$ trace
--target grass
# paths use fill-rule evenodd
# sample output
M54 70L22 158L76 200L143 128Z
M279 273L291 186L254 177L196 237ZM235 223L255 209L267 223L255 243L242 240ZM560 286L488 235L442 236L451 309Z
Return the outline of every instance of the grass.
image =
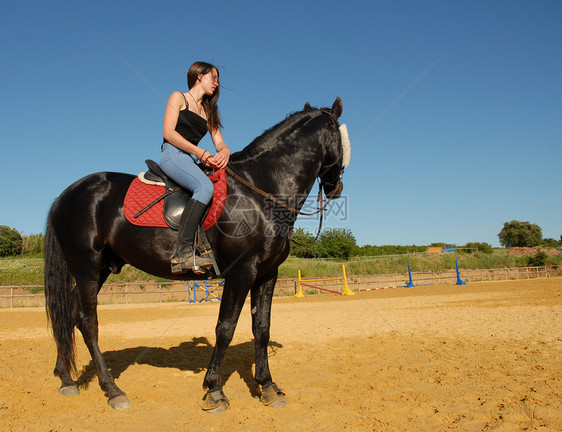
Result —
M341 265L345 263L347 274L360 275L389 274L406 272L409 263L414 272L440 271L455 268L455 260L458 260L461 269L479 269L527 266L527 257L516 257L508 254L503 250L496 250L491 254L487 254L478 252L474 254L418 254L372 257L360 257L344 261L324 260L304 260L290 257L280 268L280 277L295 277L299 268L304 277L338 276L342 273ZM562 263L562 257L550 257L548 264L557 264Z
M279 270L279 278L296 278L300 268L303 277L336 277L341 275L342 269L342 263L346 265L347 275L361 275L405 273L409 263L413 272L438 271L455 268L455 260L458 260L460 269L481 269L514 267L518 266L523 267L528 265L528 257L519 257L508 254L505 249L496 249L490 254L479 252L472 254L420 254L366 257L359 257L343 261L315 259L305 259L290 257L281 266ZM0 286L13 285L43 285L43 258L35 256L4 258L0 259ZM162 282L167 280L150 275L130 266L125 266L120 274L110 276L107 283L146 282ZM548 257L546 264L562 265L562 255Z
M4 258L0 259L0 285L4 286L9 285L43 285L43 258L31 257L17 258Z

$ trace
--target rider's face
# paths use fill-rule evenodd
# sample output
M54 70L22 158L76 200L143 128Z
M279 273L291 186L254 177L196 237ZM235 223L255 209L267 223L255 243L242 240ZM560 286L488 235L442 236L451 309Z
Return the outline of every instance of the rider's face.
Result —
M219 85L219 79L218 72L215 68L209 72L205 74L200 75L200 82L205 94L210 95L214 94Z

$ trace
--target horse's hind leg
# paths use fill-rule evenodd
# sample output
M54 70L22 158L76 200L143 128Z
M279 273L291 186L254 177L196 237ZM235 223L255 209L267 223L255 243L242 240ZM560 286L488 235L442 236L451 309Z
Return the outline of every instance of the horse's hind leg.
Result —
M251 295L251 300L252 328L255 340L255 360L256 380L261 388L261 392L260 399L264 405L272 407L280 407L286 404L285 394L282 391L272 380L268 360L268 353L267 353L270 335L271 307L274 289L277 278L277 269L270 277L257 281L252 288Z
M115 409L124 409L131 406L130 402L123 391L118 388L114 381L113 377L109 371L98 345L97 295L101 284L99 281L92 282L88 281L78 281L77 286L80 297L80 310L77 325L83 336L84 341L90 353L97 371L100 386L108 398L108 402L111 407Z

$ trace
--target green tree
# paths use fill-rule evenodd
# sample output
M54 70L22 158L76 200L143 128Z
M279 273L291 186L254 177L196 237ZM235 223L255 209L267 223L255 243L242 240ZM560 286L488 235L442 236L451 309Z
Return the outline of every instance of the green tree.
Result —
M5 225L0 225L0 256L3 257L9 256L20 255L22 250L22 236L18 231L13 228L9 227Z
M542 242L542 230L538 225L527 222L516 221L514 220L510 222L505 222L503 227L498 236L500 244L506 247L531 247L540 245Z
M417 253L424 252L427 250L427 246L419 246L413 245L409 246L395 245L384 245L380 246L370 245L363 245L365 246L358 247L353 254L363 256L374 256L395 255Z
M294 242L291 242L291 246L290 255L295 256L301 258L317 258L321 256L320 247L318 243L314 241L316 236L300 227L293 231L293 238Z
M348 258L354 254L358 249L355 238L349 229L339 229L328 229L323 231L320 236L319 241L321 247L322 255L328 258Z
M44 238L43 234L33 234L29 236L22 236L22 254L36 254L44 252Z

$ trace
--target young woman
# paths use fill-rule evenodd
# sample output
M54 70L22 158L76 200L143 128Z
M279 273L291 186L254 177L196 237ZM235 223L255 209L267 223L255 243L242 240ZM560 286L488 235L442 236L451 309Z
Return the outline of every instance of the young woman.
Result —
M208 259L197 256L193 247L194 236L213 194L213 184L197 165L199 161L205 166L220 169L226 167L231 153L220 132L222 126L217 105L220 89L218 69L209 63L197 62L190 67L187 75L188 91L184 93L176 90L169 98L164 116L162 153L159 165L169 177L181 186L193 192L193 197L188 203L181 217L178 232L178 243L171 261L172 273L182 273L199 268L203 270L212 266L212 262ZM198 144L208 130L218 153L212 155L206 150L199 148Z

